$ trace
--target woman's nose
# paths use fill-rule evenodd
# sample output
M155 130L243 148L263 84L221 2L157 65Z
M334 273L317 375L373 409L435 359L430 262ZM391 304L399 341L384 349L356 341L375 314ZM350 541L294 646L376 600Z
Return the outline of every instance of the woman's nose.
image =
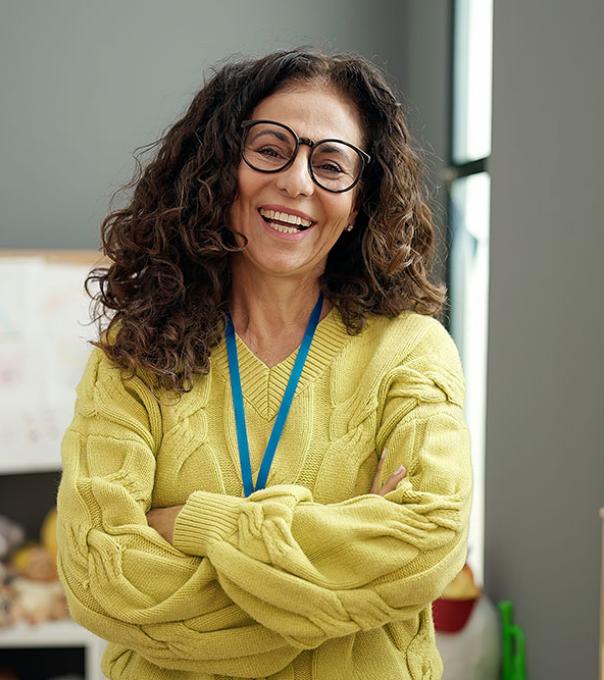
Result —
M308 163L308 159L311 149L301 147L298 152L296 157L291 165L285 169L275 174L277 186L280 190L286 191L290 196L294 197L301 194L310 195L314 192L315 186L309 171Z

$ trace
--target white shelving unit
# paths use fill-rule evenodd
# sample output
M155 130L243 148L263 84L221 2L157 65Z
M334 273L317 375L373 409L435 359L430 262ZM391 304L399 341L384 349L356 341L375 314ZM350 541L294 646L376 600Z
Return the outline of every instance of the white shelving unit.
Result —
M87 313L88 299L82 289L84 273L91 268L105 263L97 251L0 251L0 266L4 265L5 279L14 276L14 297L19 303L11 308L0 305L0 362L4 372L0 381L0 476L60 471L60 442L72 411L69 399L75 400L75 382L83 367L83 361L90 348L83 340L78 348L77 339L92 333L92 327L83 328L77 324ZM85 680L104 680L99 664L107 643L69 618L30 626L26 622L0 629L0 657L2 649L27 649L61 647L85 648ZM44 398L32 406L29 412L18 404L25 404L24 395L32 395L27 390L41 365L47 367L50 361L51 365L39 388ZM70 266L54 273L51 268L41 276L41 265L56 263ZM44 335L42 343L35 340L39 328L34 324L43 324ZM33 301L43 309L31 315ZM27 276L19 276L19 262ZM14 265L12 275L5 263ZM77 308L77 319L70 314ZM44 351L53 353L50 357Z
M100 661L107 642L105 642L69 618L64 620L48 622L37 625L29 625L24 622L5 628L0 629L0 650L4 648L25 648L62 647L83 647L85 651L85 666L86 680L103 680L105 676L100 672Z

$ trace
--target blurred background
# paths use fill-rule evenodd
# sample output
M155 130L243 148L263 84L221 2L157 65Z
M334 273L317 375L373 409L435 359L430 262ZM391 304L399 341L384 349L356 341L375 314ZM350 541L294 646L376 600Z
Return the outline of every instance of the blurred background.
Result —
M258 55L281 48L312 45L331 51L354 51L368 57L383 70L404 107L413 136L424 157L439 241L434 277L449 285L451 309L444 321L460 349L467 381L467 417L471 428L475 491L468 561L477 584L493 602L513 601L515 622L525 631L527 677L537 680L597 677L601 554L599 507L604 505L604 337L602 267L604 248L603 134L604 92L602 88L604 5L601 0L522 0L308 0L304 2L155 0L0 0L0 206L0 250L98 251L100 224L112 193L133 175L133 150L157 139L185 110L211 68L233 54ZM0 515L16 519L26 540L36 542L53 501L59 474L57 448L24 461L16 450L10 372L14 357L6 349L15 338L7 302L45 285L32 263L27 291L16 269L7 267L0 281L0 404L5 414L0 440ZM0 627L0 668L8 666L31 645L48 654L46 678L73 668L54 648L75 646L86 639L63 629L17 632ZM62 271L58 287L81 282ZM90 679L96 652L91 646L87 662ZM71 406L75 395L69 389L63 399Z

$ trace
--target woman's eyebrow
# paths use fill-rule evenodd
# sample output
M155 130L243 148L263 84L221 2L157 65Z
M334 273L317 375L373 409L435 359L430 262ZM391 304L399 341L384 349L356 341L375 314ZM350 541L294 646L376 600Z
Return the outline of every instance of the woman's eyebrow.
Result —
M267 136L275 137L283 141L287 141L289 137L286 133L275 130L261 130L254 134L253 139L256 140L263 136ZM339 147L328 144L323 144L322 149L327 152L339 154L343 155L343 150ZM319 143L324 139L335 140L343 142L345 141L332 136L319 139L310 140L315 143ZM300 135L300 140L309 140L309 138Z
M276 137L283 141L287 141L289 137L286 133L274 130L261 130L263 131L256 132L253 138L257 139L263 136L270 135L268 136Z
M344 150L340 147L328 143L324 143L322 146L322 150L323 150L329 153L334 153L342 155L345 155ZM335 138L331 138L329 139L333 139Z

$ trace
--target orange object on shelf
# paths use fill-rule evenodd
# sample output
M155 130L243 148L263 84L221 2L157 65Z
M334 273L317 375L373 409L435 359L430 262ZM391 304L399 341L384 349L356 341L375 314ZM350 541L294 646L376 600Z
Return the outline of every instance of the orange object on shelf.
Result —
M441 598L434 601L432 606L433 614L434 626L437 631L451 633L460 631L467 623L478 600L478 598L463 600L449 600Z
M458 632L464 627L470 617L475 606L482 593L480 588L476 586L473 573L467 562L461 571L447 587L440 598L434 601L432 605L432 610L435 630L449 633Z

